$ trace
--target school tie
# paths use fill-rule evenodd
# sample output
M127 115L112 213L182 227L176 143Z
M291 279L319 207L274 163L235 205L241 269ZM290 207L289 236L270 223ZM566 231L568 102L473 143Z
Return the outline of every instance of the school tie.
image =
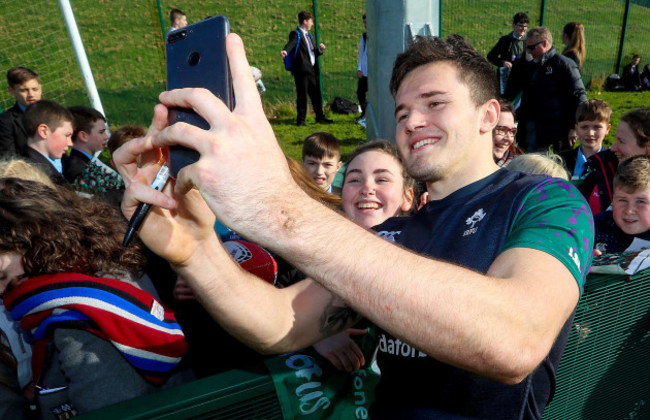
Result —
M312 41L311 34L307 34L307 39L309 47L311 51L314 51L314 46Z

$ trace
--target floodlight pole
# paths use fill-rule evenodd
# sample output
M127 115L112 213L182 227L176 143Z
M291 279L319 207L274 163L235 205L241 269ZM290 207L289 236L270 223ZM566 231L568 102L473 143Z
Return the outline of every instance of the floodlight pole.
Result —
M395 104L389 89L389 84L395 59L398 54L404 51L417 35L428 36L440 36L441 30L441 10L442 0L404 0L400 1L366 0L367 29L368 43L368 104L366 110L367 139L384 138L394 142L396 125L394 115Z
M59 5L63 15L64 19L81 72L90 102L91 106L104 115L105 115L99 96L89 63L83 45L69 0L59 0Z

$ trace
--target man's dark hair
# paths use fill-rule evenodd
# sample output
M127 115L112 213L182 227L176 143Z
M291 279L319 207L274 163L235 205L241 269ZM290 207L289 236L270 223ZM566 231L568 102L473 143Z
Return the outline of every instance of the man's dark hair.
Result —
M105 117L98 111L96 109L84 106L72 106L67 108L74 117L74 124L73 141L76 141L78 134L82 131L89 133L92 131L93 124L100 119L106 122Z
M176 19L186 15L185 13L178 9L175 8L170 11L170 17L171 25L173 26Z
M525 23L526 24L530 23L529 17L528 17L526 13L522 12L519 12L514 15L513 20L513 25L521 24Z
M499 98L497 80L492 66L482 55L478 53L464 37L455 34L450 36L446 40L436 37L417 36L414 42L402 53L398 55L395 61L390 82L390 90L394 98L405 77L412 71L421 66L439 62L446 62L456 67L458 79L469 88L472 99L477 106L481 105L491 99Z
M300 26L303 22L303 21L313 19L313 15L309 12L302 10L304 11L299 12L298 17L298 22Z
M64 107L54 101L44 100L40 100L31 104L27 107L23 116L23 123L27 137L32 137L36 134L38 126L42 124L47 125L50 130L54 131L60 127L66 122L70 122L74 127L74 119L71 113Z
M33 79L35 79L40 83L39 77L37 73L27 68L18 66L12 68L8 70L6 75L8 84L11 88L13 88L24 83Z

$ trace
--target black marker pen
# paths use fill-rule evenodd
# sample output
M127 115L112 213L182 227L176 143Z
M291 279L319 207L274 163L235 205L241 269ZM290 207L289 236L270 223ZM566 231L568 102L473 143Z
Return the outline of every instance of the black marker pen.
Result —
M129 222L127 231L123 241L123 246L127 247L135 232L138 230L151 207L151 204L145 203L140 203L133 214ZM162 165L155 178L150 186L160 192L164 187L169 177L170 173L168 166Z

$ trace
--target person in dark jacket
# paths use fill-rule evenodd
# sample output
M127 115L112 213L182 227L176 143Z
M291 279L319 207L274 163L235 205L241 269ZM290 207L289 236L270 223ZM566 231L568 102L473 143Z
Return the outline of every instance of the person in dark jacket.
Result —
M73 106L68 108L74 118L74 122L73 145L69 155L62 156L63 176L72 184L81 174L84 168L88 166L96 153L100 152L104 149L109 138L107 131L106 121L104 116L96 109L84 106Z
M624 67L622 75L622 79L625 89L629 91L638 91L642 89L641 74L639 67L641 57L638 54L633 56L632 61L628 65Z
M8 92L16 99L15 105L11 108L0 114L0 155L9 157L24 154L27 142L27 137L23 124L23 114L28 105L41 99L42 91L42 87L38 74L28 68L22 67L13 67L7 71Z
M585 168L583 177L578 187L580 191L587 201L594 215L607 210L612 201L613 193L613 181L619 161L616 155L609 149L605 149L589 158L585 164Z
M527 15L523 12L517 12L513 18L513 31L510 33L501 37L496 44L487 55L488 60L497 67L497 75L499 79L502 94L507 82L507 78L512 68L513 63L515 60L523 57L525 52L524 43L524 37L530 21Z
M610 122L612 111L611 107L604 101L600 99L590 99L580 104L576 113L576 131L579 142L579 147L560 151L560 155L564 160L573 180L580 179L585 171L585 165L588 159L603 149L603 142L605 137L609 133L611 126Z
M650 64L646 64L643 71L641 75L642 86L644 90L650 90Z
M522 92L521 105L517 114L519 122L517 139L519 144L529 152L548 150L551 145L556 153L569 147L568 134L575 124L575 115L578 105L588 99L577 64L572 60L558 53L554 47L550 31L545 27L534 27L527 33L525 43L528 55L526 60L518 60L513 67L504 96L506 99L513 100Z
M23 118L23 122L27 139L27 145L24 156L31 163L48 175L53 182L58 185L68 185L62 173L61 158L72 144L72 136L74 129L74 118L68 110L56 102L45 100L40 100L31 104L26 108Z
M322 42L317 48L312 36L309 32L314 24L313 16L310 12L302 11L298 14L299 27L289 33L289 40L281 52L281 56L283 59L289 54L295 55L291 70L295 83L297 95L297 126L304 126L307 107L307 95L309 95L316 117L316 123L332 123L333 121L325 117L322 106L322 98L319 81L319 70L317 58L322 55L326 47Z

